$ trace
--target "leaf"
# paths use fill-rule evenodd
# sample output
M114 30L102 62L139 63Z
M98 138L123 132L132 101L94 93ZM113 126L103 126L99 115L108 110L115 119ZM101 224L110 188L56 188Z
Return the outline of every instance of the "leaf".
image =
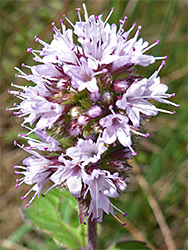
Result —
M81 100L79 100L79 101L82 107L86 109L90 109L91 105L89 98L85 98Z
M85 234L83 231L84 230L84 225L79 225L78 220L78 213L76 209L76 198L72 197L70 193L66 191L61 192L57 189L55 189L50 191L46 197L41 197L34 202L30 207L24 210L26 218L32 222L34 226L46 233L50 234L55 242L59 246L65 247L69 249L82 249L84 246L85 238L84 240Z
M151 249L147 247L146 244L146 243L138 241L126 241L122 242L119 242L115 244L116 245L108 249L109 250L147 250Z

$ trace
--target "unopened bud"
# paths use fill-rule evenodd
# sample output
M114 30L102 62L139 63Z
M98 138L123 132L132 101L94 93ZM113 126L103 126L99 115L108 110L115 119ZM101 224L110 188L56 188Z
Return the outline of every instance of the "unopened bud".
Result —
M100 99L101 95L99 91L97 92L90 92L89 94L89 98L92 102L96 102Z
M94 118L96 118L102 115L103 112L101 107L96 105L94 106L92 106L87 113L89 117Z
M117 92L126 92L124 91L128 88L128 84L127 81L123 80L117 80L113 81L112 87L114 91L115 90Z
M104 93L102 98L104 103L109 105L113 103L113 99L109 92L105 92L107 93Z

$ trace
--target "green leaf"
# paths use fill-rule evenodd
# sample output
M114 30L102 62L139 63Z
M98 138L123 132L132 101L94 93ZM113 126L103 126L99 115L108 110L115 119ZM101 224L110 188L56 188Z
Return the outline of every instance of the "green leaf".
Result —
M41 197L34 202L30 207L24 210L26 218L32 222L34 226L52 236L53 239L59 247L60 246L65 247L69 249L82 249L84 246L85 238L84 225L79 225L78 220L78 213L76 207L77 202L75 198L71 196L69 192L65 191L61 192L57 189L53 189L47 194L45 198Z
M111 250L147 250L151 249L147 247L146 244L146 243L138 241L123 241L125 242L120 242L116 243L116 245L108 249Z
M85 98L81 100L79 100L79 101L82 107L86 109L90 109L91 105L89 98Z

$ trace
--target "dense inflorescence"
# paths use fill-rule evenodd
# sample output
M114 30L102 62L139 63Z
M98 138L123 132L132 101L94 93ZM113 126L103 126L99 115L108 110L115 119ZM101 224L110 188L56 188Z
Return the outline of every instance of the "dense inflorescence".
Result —
M151 116L155 116L160 111L173 114L172 112L155 107L150 101L152 100L180 107L167 99L175 95L166 93L168 87L160 81L159 72L164 65L166 57L155 57L144 53L160 42L150 45L140 37L138 38L142 26L138 26L134 36L128 40L129 35L136 27L135 22L128 31L123 30L127 17L119 21L119 29L116 24L109 25L108 20L113 12L113 8L104 22L101 16L88 15L85 5L83 3L84 13L84 22L81 18L80 9L77 9L79 21L74 24L65 16L63 17L73 28L67 30L61 18L62 33L52 22L54 35L50 45L35 36L35 41L40 43L43 47L41 51L28 48L28 52L34 55L34 60L40 64L33 66L22 64L22 68L29 68L31 72L27 74L17 68L18 76L34 83L34 86L20 86L12 84L17 89L9 92L22 101L18 104L14 102L14 107L8 110L14 110L15 117L24 117L22 127L28 129L28 133L17 135L27 140L28 145L20 145L15 140L14 144L32 154L23 161L23 166L14 166L16 174L23 174L22 178L16 180L16 188L23 183L33 185L30 191L21 199L25 199L30 192L34 190L34 195L26 206L27 208L35 196L44 195L53 187L67 188L74 197L78 199L78 203L84 203L85 210L80 211L80 221L86 220L90 217L102 222L103 212L110 213L117 218L114 211L116 210L126 215L112 204L108 197L116 197L126 189L127 171L131 169L126 160L137 154L134 148L133 135L148 137L150 133L144 133L140 127L142 120ZM148 79L136 74L134 68L136 64L145 67L158 60L162 60L160 67ZM49 181L53 182L51 186L43 195L43 187ZM73 43L77 39L78 44Z

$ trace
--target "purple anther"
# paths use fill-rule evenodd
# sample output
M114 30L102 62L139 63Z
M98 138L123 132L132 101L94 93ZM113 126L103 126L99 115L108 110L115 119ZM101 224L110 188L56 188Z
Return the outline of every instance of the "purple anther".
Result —
M17 111L16 113L14 110L13 115L17 115Z
M50 107L51 110L54 110L55 108L52 104Z
M90 214L87 212L86 211L85 216L88 216Z
M14 103L13 106L16 107L17 105L17 103Z
M19 111L19 112L22 116L23 112L20 110Z
M14 94L15 99L17 96L17 94Z
M25 145L23 143L21 147L23 150L25 147Z
M16 171L13 172L17 175L20 174Z
M25 207L28 208L29 206L29 204L26 204Z
M56 54L56 60L59 60L58 56Z
M161 64L163 68L165 65L165 61L163 59Z
M36 37L35 42L38 42L39 40L40 39Z
M165 56L164 59L165 61L167 58L167 56Z
M134 52L136 50L134 46L132 48Z
M39 92L37 91L36 90L36 95L39 96Z
M7 92L10 93L10 89L8 89Z
M175 95L175 93L173 93L172 92L171 97L174 97Z
M157 46L158 45L160 41L161 40L157 40L156 44L157 42Z
M46 151L49 149L46 147L43 149Z
M55 26L53 26L52 31L55 32Z
M28 48L27 51L27 52L32 53L33 48L32 50L32 48Z
M60 23L64 23L63 19L60 19Z
M124 223L123 225L122 223L122 226L126 226L127 224L128 223Z
M178 104L177 107L178 108L182 105Z
M102 69L102 73L107 73L108 71L108 69L104 68L106 69Z
M15 169L17 169L19 167L16 165L12 167Z
M21 134L18 134L19 139L21 136Z
M51 25L54 26L55 24L55 22L52 22Z
M146 138L151 134L148 133L146 133L144 137Z
M19 118L17 114L16 116L15 116L17 120Z
M27 197L22 196L21 199L23 200Z
M98 20L98 16L95 16L95 19Z
M126 17L125 15L124 20L127 20L127 16Z
M83 222L84 225L86 225L86 222Z
M122 24L123 24L123 22L120 18L119 23Z
M177 112L175 111L174 111L170 114L175 114Z
M6 106L6 111L10 111L9 110Z
M113 105L110 105L109 108L109 110L112 110L113 109Z
M137 154L137 152L132 152L131 155L136 156Z
M15 186L16 190L17 189L19 185L17 183Z
M137 32L139 36L140 34L139 30L138 32Z
M19 178L17 178L16 181L16 183L19 183Z
M21 67L24 68L25 66L24 62L23 64L22 62Z
M18 145L17 144L16 140L15 142L14 140L14 146Z
M28 137L28 135L26 134L21 135L24 137Z
M138 27L138 30L141 30L142 28L142 26L140 24Z
M129 214L125 213L123 215L124 217L128 215Z
M47 197L43 194L41 194L42 197Z
M133 27L135 28L136 27L136 23L133 23Z

